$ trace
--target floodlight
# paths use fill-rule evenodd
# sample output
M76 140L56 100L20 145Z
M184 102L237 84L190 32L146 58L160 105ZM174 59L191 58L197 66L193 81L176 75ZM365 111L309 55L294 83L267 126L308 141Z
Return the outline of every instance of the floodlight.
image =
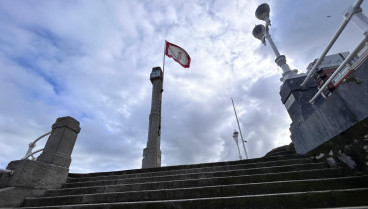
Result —
M259 5L257 9L256 10L255 15L257 19L265 21L268 23L269 19L270 9L269 5L266 3L262 3L264 4Z
M238 132L235 130L234 129L233 137L236 142L238 141Z
M254 37L262 41L262 43L266 44L265 43L265 37L264 33L265 34L264 32L266 31L266 29L264 25L256 25L253 30L252 33Z

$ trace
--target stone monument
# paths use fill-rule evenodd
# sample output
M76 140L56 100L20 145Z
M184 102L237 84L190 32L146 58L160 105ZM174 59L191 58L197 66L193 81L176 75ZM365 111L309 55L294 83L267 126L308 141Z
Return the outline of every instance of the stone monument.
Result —
M161 167L161 156L160 143L161 121L161 106L163 87L163 72L160 67L154 67L150 75L150 79L153 86L152 95L151 110L149 118L149 125L147 147L143 151L142 168L146 168Z

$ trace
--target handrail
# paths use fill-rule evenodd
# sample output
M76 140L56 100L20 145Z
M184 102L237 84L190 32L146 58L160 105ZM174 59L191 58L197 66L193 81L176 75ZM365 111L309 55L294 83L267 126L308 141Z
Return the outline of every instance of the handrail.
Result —
M332 46L340 35L355 13L361 11L360 8L361 3L362 5L363 0L357 0L354 4L351 10L351 12L345 19L338 29L330 42L318 60L314 65L312 69L311 69L303 82L300 86L302 87L300 88L304 88L306 84L312 77L318 67L323 60L327 53L328 53Z
M313 98L308 102L313 103L314 103L315 100L322 92L331 82L338 74L341 71L345 68L346 64L350 62L355 56L359 51L365 43L366 42L367 42L368 37L368 33L362 40L359 44L349 55L341 64L335 71L331 76L324 84L319 90Z
M44 148L40 149L29 154L22 158L22 159L26 159L31 156L34 158L33 155L39 152L43 151Z
M5 169L1 169L0 167L0 173L6 173L10 175L13 175L14 173L14 171L13 170Z
M48 132L42 135L29 144L29 147L25 155L22 159L27 159L28 157L32 157L32 160L36 160L35 159L33 155L34 154L40 151L42 151L42 149L40 150L35 151L37 152L32 152L33 148L36 146L36 142L37 142L44 137L52 133L50 132L52 131Z

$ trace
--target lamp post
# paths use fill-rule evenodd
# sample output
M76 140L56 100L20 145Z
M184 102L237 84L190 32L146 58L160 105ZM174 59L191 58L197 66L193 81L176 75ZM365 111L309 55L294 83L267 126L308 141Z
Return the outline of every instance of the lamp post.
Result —
M235 130L234 129L233 138L236 144L238 150L239 156L239 160L242 160L242 158L239 147L238 142L238 132Z
M298 71L296 69L292 70L291 70L289 66L286 62L286 58L285 55L281 55L273 41L270 34L269 33L269 26L271 26L271 21L269 17L270 9L269 5L265 3L260 5L259 5L257 9L256 10L255 15L257 19L265 21L266 25L256 25L252 32L253 36L258 39L261 40L264 45L266 45L266 38L274 52L276 57L275 61L278 66L280 66L283 71L282 76L280 79L283 83L286 79L293 77L296 77Z
M243 139L243 137L239 122L236 111L233 99L231 97L233 107L234 109L234 111L236 118L239 130L241 138L241 139L243 146L246 158L247 160L248 158L248 156L247 151L245 147L245 142L247 142L247 141ZM235 132L234 133L235 135Z

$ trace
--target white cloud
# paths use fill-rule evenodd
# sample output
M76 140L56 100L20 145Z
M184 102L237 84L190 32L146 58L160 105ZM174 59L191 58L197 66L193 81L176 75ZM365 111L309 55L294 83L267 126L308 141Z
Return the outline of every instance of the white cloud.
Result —
M0 2L0 92L0 146L5 150L0 157L0 167L5 167L9 161L22 158L27 149L27 144L40 135L48 131L57 117L69 115L80 121L82 129L75 146L71 168L71 172L88 172L140 168L143 150L146 146L151 94L151 84L148 77L152 67L162 66L164 39L181 46L190 54L192 61L190 69L183 69L171 59L166 58L162 116L162 165L170 165L237 160L238 154L231 134L237 127L230 98L234 98L250 157L260 157L274 147L290 143L288 127L290 120L278 94L281 71L274 62L274 56L269 46L264 47L251 33L254 25L261 22L254 17L255 8L262 2L256 1L116 1L22 1ZM330 36L323 34L336 30L340 21L341 9L353 2L338 1L335 5L339 13L327 6L333 1L320 2L312 4L308 1L270 1L272 20L271 34L281 52L285 53L291 65L303 69L319 55ZM333 19L324 19L324 13L332 15ZM36 147L42 147L43 142Z

